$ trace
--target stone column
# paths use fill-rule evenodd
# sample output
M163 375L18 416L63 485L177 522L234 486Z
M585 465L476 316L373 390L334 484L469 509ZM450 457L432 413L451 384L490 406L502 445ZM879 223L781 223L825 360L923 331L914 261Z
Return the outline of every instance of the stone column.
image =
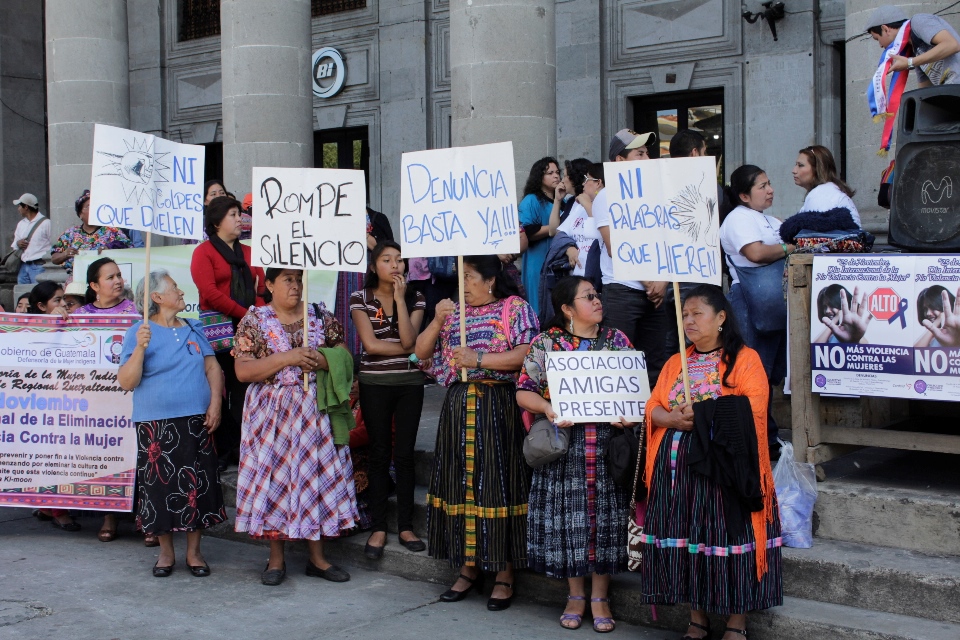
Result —
M555 12L553 0L450 0L452 124L451 141L453 146L465 146L505 141L513 141L518 189L522 189L532 165L540 157L556 154L556 69Z
M221 4L221 45L222 67L224 180L227 188L239 197L252 190L251 169L255 166L280 167L313 167L313 128L311 58L311 4L309 0L224 0Z
M47 0L45 9L50 213L54 238L67 228L78 223L73 203L82 190L90 187L94 123L129 128L128 30L126 0Z

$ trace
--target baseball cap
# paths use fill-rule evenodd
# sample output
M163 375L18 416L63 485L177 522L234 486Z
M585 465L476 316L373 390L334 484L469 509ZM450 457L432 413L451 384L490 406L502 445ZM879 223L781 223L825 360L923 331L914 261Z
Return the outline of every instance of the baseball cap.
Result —
M867 29L875 28L884 25L891 24L907 20L909 18L900 7L889 5L883 5L873 10L869 18L867 25Z
M13 205L18 205L23 204L30 207L35 209L38 208L38 200L36 196L32 194L28 193L24 193L19 199L13 201Z
M86 292L86 286L81 282L75 280L68 284L67 284L64 290L64 295L85 296Z
M616 157L622 155L624 151L644 146L648 147L654 144L657 138L655 132L639 133L629 129L621 129L611 138L608 154L609 161L615 161Z

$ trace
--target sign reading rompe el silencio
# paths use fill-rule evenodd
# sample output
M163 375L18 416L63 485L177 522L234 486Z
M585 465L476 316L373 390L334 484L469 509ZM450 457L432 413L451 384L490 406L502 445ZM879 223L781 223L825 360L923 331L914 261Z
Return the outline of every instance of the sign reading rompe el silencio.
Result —
M921 399L956 400L960 391L960 308L957 297L960 292L960 255L941 255L872 254L839 256L815 256L811 308L811 349L812 391L818 392Z
M65 321L56 316L0 314L0 506L31 506L49 508L124 511L132 510L137 447L135 426L132 421L132 394L122 390L116 380L125 331L139 319L135 316L75 316Z

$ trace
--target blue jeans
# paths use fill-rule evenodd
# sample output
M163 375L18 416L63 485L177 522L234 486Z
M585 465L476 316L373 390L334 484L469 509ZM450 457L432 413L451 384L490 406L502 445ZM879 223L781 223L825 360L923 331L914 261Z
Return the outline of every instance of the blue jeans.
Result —
M34 264L22 263L18 275L18 284L33 284L37 282L37 276L44 271L44 266L42 263L38 264Z
M648 299L646 292L615 283L610 283L603 286L604 316L605 325L622 331L637 351L644 351L651 391L655 386L660 372L666 360L665 348L666 316L664 305L657 307Z

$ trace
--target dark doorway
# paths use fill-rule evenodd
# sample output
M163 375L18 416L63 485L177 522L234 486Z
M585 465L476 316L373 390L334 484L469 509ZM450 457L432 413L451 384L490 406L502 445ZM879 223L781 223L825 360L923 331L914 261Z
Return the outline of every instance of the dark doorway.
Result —
M723 175L724 141L723 104L723 88L714 89L665 93L632 98L634 109L634 129L638 132L656 131L659 141L659 148L648 150L652 158L669 158L669 143L675 133L680 130L690 128L700 132L707 141L707 153L717 158L720 168L720 175Z
M369 200L369 160L370 152L367 127L353 127L349 128L332 129L314 132L314 167L319 168L335 168L363 170Z

